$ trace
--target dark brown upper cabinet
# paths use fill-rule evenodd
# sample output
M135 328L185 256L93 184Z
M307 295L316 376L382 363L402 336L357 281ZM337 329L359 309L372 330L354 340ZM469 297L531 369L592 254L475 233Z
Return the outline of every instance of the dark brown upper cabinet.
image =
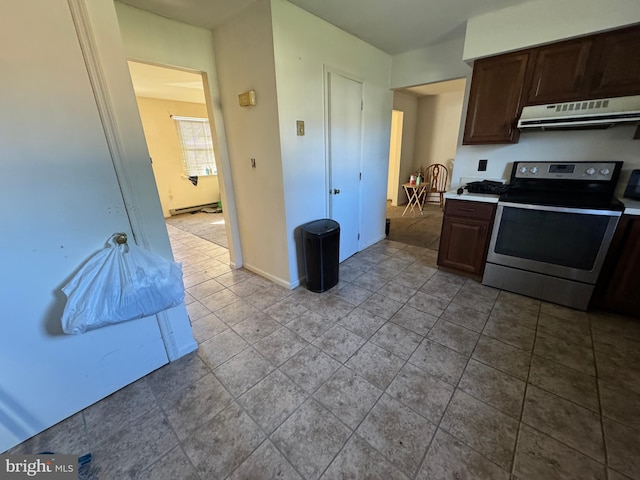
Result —
M581 40L551 45L534 50L534 62L533 77L529 92L527 104L540 104L580 100L586 97L588 85L585 77L589 55L593 44L593 39L581 39Z
M463 144L498 144L517 143L520 131L515 127L523 105L555 103L632 95L640 95L640 24L632 27L498 56L477 60L474 65L463 140Z
M631 28L610 32L597 36L591 58L590 81L589 93L591 98L613 97L640 94L640 25Z
M478 60L474 63L471 87L463 140L463 144L517 143L520 131L515 126L516 119L520 109L529 61L529 51Z

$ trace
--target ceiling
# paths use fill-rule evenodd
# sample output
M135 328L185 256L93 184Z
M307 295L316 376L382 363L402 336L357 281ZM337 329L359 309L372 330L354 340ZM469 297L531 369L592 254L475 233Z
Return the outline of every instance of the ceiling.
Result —
M302 0L288 0L295 4L390 54L400 53L422 47L464 34L466 18L508 6L533 0ZM159 15L201 27L213 29L229 20L257 0L118 0L124 3ZM201 103L205 103L201 75L134 62L129 62L135 92L137 96ZM418 97L464 90L465 80L459 79L435 84L406 88L400 90Z
M465 91L466 79L464 78L429 84L398 89L395 91L405 92L417 97L437 95L448 93Z
M127 61L136 97L143 97L205 104L205 98L201 75L180 70L146 64L132 61ZM464 91L466 80L465 78L405 88L397 90L418 97Z
M136 96L205 104L204 90L201 75L170 68L161 67L130 61L128 61L129 68L134 89Z
M288 0L292 3L308 11L380 49L392 55L428 46L464 33L465 23L468 18L510 6L525 3L534 0ZM257 0L119 0L124 3L166 17L197 26L213 29L229 20Z

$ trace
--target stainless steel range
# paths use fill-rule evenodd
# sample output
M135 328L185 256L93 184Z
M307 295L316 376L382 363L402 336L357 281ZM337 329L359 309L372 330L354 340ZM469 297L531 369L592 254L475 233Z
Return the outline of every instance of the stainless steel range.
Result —
M496 213L483 280L483 284L583 310L587 309L592 293L615 229L624 207L613 195L623 162L514 162L508 191L500 196Z

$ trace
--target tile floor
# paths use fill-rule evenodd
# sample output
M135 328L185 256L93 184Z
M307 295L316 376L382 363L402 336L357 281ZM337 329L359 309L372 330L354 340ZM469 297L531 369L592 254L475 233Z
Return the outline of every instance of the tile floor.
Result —
M184 263L188 308L200 350L158 370L12 450L31 454L44 449L67 453L93 452L97 479L205 480L321 479L640 479L640 321L597 313L583 313L485 287L474 281L435 269L436 252L385 240L342 263L339 286L319 295L301 288L288 291L244 270L230 271L226 250L169 225L176 257Z

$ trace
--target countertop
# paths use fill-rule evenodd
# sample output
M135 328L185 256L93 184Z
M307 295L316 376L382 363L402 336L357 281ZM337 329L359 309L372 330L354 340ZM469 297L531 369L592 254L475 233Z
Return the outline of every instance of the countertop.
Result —
M475 201L489 203L498 203L499 195L470 193L465 190L461 195L457 194L457 189L448 191L444 195L444 199L451 199L471 201ZM639 206L640 208L640 202L638 202Z
M624 215L640 215L640 201L626 198L621 198L619 199L625 206Z
M462 194L457 194L457 188L444 193L444 199L451 199L482 202L489 203L497 203L499 199L499 195L483 194L478 194L470 193L465 190ZM640 200L636 200L625 198L618 198L625 206L624 215L640 215Z

